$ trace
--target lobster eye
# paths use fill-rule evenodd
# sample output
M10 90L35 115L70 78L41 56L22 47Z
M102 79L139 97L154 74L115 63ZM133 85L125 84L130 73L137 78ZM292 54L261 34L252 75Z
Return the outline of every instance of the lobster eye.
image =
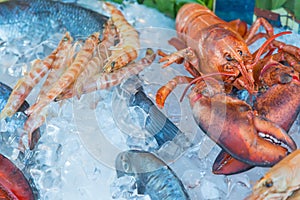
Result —
M242 56L243 54L244 53L240 50L238 50L239 55Z
M227 54L225 54L225 59L228 61L233 61L233 57L232 59L231 55Z
M267 179L265 183L265 185L268 189L269 188L273 186L273 181L271 179Z

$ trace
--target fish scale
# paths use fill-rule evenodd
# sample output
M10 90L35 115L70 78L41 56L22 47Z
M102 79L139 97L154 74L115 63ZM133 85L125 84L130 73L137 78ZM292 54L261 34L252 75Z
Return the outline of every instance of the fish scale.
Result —
M0 3L0 37L7 38L5 39L20 37L27 35L31 38L39 37L42 34L42 39L46 39L52 34L59 32L63 33L68 30L73 36L85 37L95 32L103 31L103 24L107 21L108 17L98 13L78 6L72 3L64 3L56 1L34 0L11 0L7 2Z
M183 185L179 181L174 178L174 174L166 167L163 167L159 169L150 173L149 173L148 177L146 174L144 182L147 183L145 189L145 194L151 194L151 199L154 200L162 200L160 199L169 200L173 200L175 199L180 200L184 200L188 199L187 195L186 194L183 190L179 190L178 188L183 188Z
M129 150L120 153L117 157L115 163L117 175L118 177L127 176L134 176L136 180L137 185L139 194L145 194L149 195L152 200L174 200L172 199L181 200L189 200L190 198L188 194L181 181L169 166L163 161L152 153L141 150Z

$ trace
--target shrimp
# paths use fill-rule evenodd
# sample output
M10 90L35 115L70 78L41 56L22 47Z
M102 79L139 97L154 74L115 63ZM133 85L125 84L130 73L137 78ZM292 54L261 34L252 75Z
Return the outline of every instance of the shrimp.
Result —
M2 111L0 115L0 119L7 118L5 117L10 117L15 113L16 113L19 108L25 100L35 85L37 85L40 81L47 73L52 67L52 65L58 53L65 50L73 40L69 33L67 32L62 39L59 44L57 48L48 56L43 60L38 59L32 62L32 64L30 72L20 79L19 79L12 92L10 96L6 105Z
M112 73L103 73L99 75L96 75L90 79L89 78L90 81L85 84L83 89L83 93L88 93L93 91L102 89L106 89L119 84L124 80L135 74L137 74L142 71L145 67L150 65L154 60L155 58L155 54L153 50L149 48L148 48L146 52L146 56L140 60L136 62L132 63L127 66L116 71Z
M96 54L89 62L88 64L79 76L74 86L73 87L77 93L78 100L82 94L82 90L87 80L94 75L99 73L102 72L104 64L106 63L108 58L111 54L111 50L110 52L109 48L115 45L115 44L118 40L118 36L116 28L112 22L111 20L108 20L103 33L103 38L101 42L97 45L97 49Z
M73 57L75 53L75 49L77 46L77 42L76 44L72 46L71 42L68 47L58 53L56 58L54 62L53 61L53 66L47 77L47 78L41 89L36 103L39 104L40 99L44 99L47 95L47 93L51 88L51 87L63 73L66 69L71 63L73 59ZM29 111L26 111L27 114L31 116L27 119L24 125L24 130L28 135L28 144L30 148L33 148L32 140L33 138L32 133L45 122L48 108L48 106L42 108L39 112L33 113L29 113Z
M112 55L108 58L108 61L103 68L103 71L107 72L111 72L118 69L123 67L127 64L136 59L138 55L138 51L136 51L140 48L140 44L138 32L129 24L122 13L115 7L111 4L106 2L105 4L105 8L111 13L111 18L119 33L120 42L116 45L112 51Z
M74 55L75 55L75 50L77 46L77 42L73 45L70 43L67 48L66 48L57 54L57 56L53 63L53 66L50 71L45 82L44 83L41 89L37 99L37 102L39 102L39 100L44 98L47 94L47 93L51 88L51 87L60 76L64 73L68 66L72 63Z
M39 112L32 113L26 121L23 128L24 130L24 134L27 134L28 136L28 145L30 149L33 149L35 144L34 143L34 134L33 136L34 131L40 127L45 121L47 116L48 106L48 105L44 107L42 107L39 111Z
M94 51L98 43L99 37L99 33L97 32L93 34L85 41L85 43L82 48L77 54L73 62L72 63L57 81L53 84L51 88L43 99L40 99L38 103L36 103L30 107L27 111L27 113L39 112L44 107L54 100L54 99L74 82L82 71L83 71L83 68L88 62L92 57Z
M127 66L116 71L111 73L103 73L97 74L87 80L87 82L83 85L82 92L84 94L103 89L107 89L114 86L119 84L131 76L140 72L147 66L149 66L154 60L156 55L152 49L148 48L146 51L146 53L145 57L140 60L136 62L131 63ZM66 92L62 98L57 98L56 101L62 100L62 99L66 98L70 98L74 96L75 95L73 90L70 90Z
M298 196L299 198L299 194L300 184L300 150L296 150L290 154L270 169L261 180L258 181L254 186L252 195L246 198L247 200L251 200L253 199L258 200L262 199L266 200L277 199L284 200L289 199L290 195L292 199L297 199Z

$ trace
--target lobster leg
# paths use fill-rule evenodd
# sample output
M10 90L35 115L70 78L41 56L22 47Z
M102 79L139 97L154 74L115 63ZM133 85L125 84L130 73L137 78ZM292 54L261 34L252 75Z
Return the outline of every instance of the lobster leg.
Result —
M295 56L299 61L300 59L300 49L297 47L292 45L288 45L282 42L274 40L272 44L280 50L281 50Z
M180 39L176 37L174 37L172 38L168 41L170 45L174 46L177 50L181 50L182 49L187 48L187 45Z
M185 59L181 56L175 57L175 55L172 59L172 63L171 64L173 63L182 64L184 60ZM163 57L164 58L170 56L170 55L164 52L159 49L158 51L157 49L157 53L158 55ZM166 60L168 60L167 58ZM166 67L165 65L164 67Z
M159 62L169 61L167 63L162 66L165 67L171 65L169 64L175 63L180 64L184 62L185 69L194 77L197 77L201 75L197 69L198 68L195 68L193 64L199 63L197 61L197 59L190 48L186 48L178 51L169 55L160 50L157 51L157 54L161 56L163 56L162 57ZM175 39L174 37L173 39ZM178 40L180 40L179 38Z
M247 45L249 45L253 43L257 40L261 38L266 36L267 35L269 37L273 35L274 35L274 30L272 26L266 19L262 18L258 18L252 25L250 29L247 34L246 34L244 38ZM266 34L262 34L258 33L258 36L256 33L261 25L262 26L265 28L266 32ZM254 37L255 39L255 40L253 39Z
M300 49L297 47L291 45L287 45L281 42L275 40L275 41L272 42L272 45L264 50L264 53L268 51L269 51L265 58L272 57L273 59L274 60L279 62L281 61L285 61L297 71L300 72L300 63L299 65L300 57ZM277 53L272 55L272 54L277 48L280 51ZM252 55L255 56L258 51L258 50Z
M156 103L159 108L163 108L164 106L165 101L169 94L175 89L178 84L186 84L192 81L194 79L186 76L176 76L166 84L159 89L156 94Z
M284 56L289 65L290 65L298 72L300 72L300 64L297 62L299 62L294 56L289 54L285 54Z
M274 35L274 31L272 26L267 20L263 18L259 18L254 22L249 31L244 38L247 45L250 45L259 39L264 38L268 38ZM281 51L283 54L286 61L298 71L300 71L300 66L298 63L300 60L300 48L297 47L292 45L288 45L282 42L275 40L271 43L271 46L269 47L270 51L274 51L274 47ZM266 32L266 33L256 33L261 25L265 28Z
M188 48L182 49L169 55L162 57L159 61L159 62L163 62L168 61L162 66L166 67L172 64L172 63L176 63L183 58L186 61L190 63L191 63L191 65L197 69L199 69L199 63L198 59L195 54L193 50L189 47Z

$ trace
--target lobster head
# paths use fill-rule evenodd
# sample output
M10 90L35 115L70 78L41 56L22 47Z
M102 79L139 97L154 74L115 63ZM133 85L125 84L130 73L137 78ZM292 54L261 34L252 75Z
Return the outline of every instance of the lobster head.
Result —
M254 81L252 72L252 68L251 64L253 60L252 55L243 39L239 34L232 30L222 24L216 24L208 27L206 31L202 31L198 47L196 48L198 52L200 63L200 70L205 74L214 73L219 72L223 74L229 74L225 76L222 76L222 80L226 83L232 84L238 88L246 88L251 94L254 90Z

